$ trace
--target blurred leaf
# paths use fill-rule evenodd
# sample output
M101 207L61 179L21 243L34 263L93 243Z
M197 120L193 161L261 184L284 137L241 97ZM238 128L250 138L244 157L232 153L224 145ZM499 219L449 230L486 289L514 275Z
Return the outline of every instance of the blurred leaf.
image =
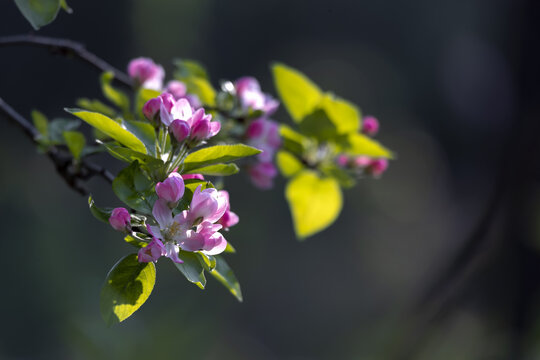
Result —
M23 15L30 23L35 30L39 30L39 28L52 22L56 17L59 11L61 3L61 0L15 0L15 3Z
M86 142L84 135L78 131L65 131L63 134L66 144L70 152L73 156L75 160L80 160L81 154L85 146Z
M86 98L79 98L76 103L79 107L86 110L103 114L109 117L115 117L117 111L107 105L98 100L94 99L93 100Z
M130 109L130 103L129 98L126 94L112 86L112 81L114 78L114 73L110 72L105 72L100 76L101 84L103 95L112 103L120 108L124 113L128 113Z
M193 173L212 176L226 176L235 174L239 172L239 169L237 165L233 163L229 164L217 164L199 168L186 172L189 173Z
M155 284L156 272L154 263L139 263L137 259L137 254L130 254L120 260L110 271L101 290L101 297L100 306L102 316L108 326L121 322L129 317L143 305L151 294Z
M130 149L116 144L118 143L109 144L98 141L106 150L110 154L117 159L131 164L133 161L137 160L153 179L161 181L167 176L163 161L142 153Z
M144 143L133 134L127 130L123 128L120 124L104 115L99 113L85 111L80 109L64 109L68 112L78 117L120 143L133 150L143 153L147 153Z
M53 120L49 123L48 130L48 136L50 141L55 144L63 144L65 141L63 133L67 131L72 131L76 129L80 126L81 122L79 120L71 119L58 118Z
M236 144L234 145L219 145L207 147L189 154L185 159L183 171L186 172L190 171L196 173L198 172L192 170L197 169L218 163L228 162L249 156L255 155L261 153L261 150L242 144Z
M203 66L199 63L193 60L183 59L175 59L174 63L176 67L176 71L175 76L180 78L191 77L196 77L205 79L209 80L207 72Z
M320 109L317 109L313 112L308 115L300 122L299 127L302 134L313 137L320 141L327 141L336 139L338 136L337 128L335 124L330 119L324 110Z
M46 116L42 113L34 109L31 113L31 118L32 116L33 123L36 128L41 135L43 139L47 139L48 135L48 121Z
M379 157L388 158L392 159L394 157L393 153L378 142L367 136L359 133L351 134L344 137L338 141L338 144L341 148L341 150L351 155L363 155L373 157Z
M301 155L306 151L306 149L309 145L310 140L303 135L289 127L285 125L280 125L280 135L283 140L283 148L287 150L296 154Z
M335 179L327 177L321 179L315 172L308 170L304 170L297 175L287 184L285 193L291 210L294 226L297 237L301 240L322 230L334 222L341 210L342 206L342 197L339 185Z
M236 250L228 240L227 245L227 246L225 250L224 249L224 253L236 253Z
M88 202L89 208L93 216L97 219L105 223L109 224L109 219L111 215L112 211L112 209L106 209L100 208L95 205L95 201L93 199L91 195L88 199Z
M71 14L73 11L68 5L66 1L64 0L60 0L60 5L63 10L69 14Z
M190 282L194 283L196 285L201 289L204 289L206 285L206 279L204 273L204 269L199 261L198 257L195 253L179 250L179 258L185 262L181 264L175 263L174 264L186 278Z
M112 186L114 192L120 200L133 209L145 214L151 214L153 205L157 197L154 191L154 184L142 171L139 163L136 161L129 166L122 170L113 181Z
M316 106L321 100L322 94L320 89L302 73L292 68L280 63L275 63L272 67L275 85L278 93L284 104L294 121L299 122L307 115L313 112Z
M236 297L238 301L242 302L243 300L241 289L238 281L232 270L224 259L220 256L215 256L216 264L216 268L209 273L212 275L221 283Z
M355 105L343 99L336 97L331 94L325 94L319 106L322 108L336 127L337 132L341 134L348 133L357 133L360 127L360 119L361 117L360 112Z
M304 166L298 158L289 152L284 150L282 150L277 152L276 158L276 162L279 169L283 176L288 177L294 176L296 174L304 168Z
M320 167L320 170L327 176L335 178L339 183L341 187L345 188L349 188L353 187L356 183L356 181L348 172L332 163L330 164L326 164Z

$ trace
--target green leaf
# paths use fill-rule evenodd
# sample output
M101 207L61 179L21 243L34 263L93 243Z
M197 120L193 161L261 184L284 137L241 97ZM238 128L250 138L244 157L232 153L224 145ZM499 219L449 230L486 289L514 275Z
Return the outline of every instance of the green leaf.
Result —
M206 279L204 273L204 269L199 260L197 254L180 250L179 253L179 258L185 261L181 264L175 263L174 264L186 278L188 281L193 283L199 287L199 288L204 289L206 285Z
M48 121L46 116L42 113L34 109L31 113L32 120L34 125L43 138L46 139L48 136Z
M93 112L86 111L79 109L64 109L68 112L76 116L125 146L133 150L146 154L147 152L146 148L143 142L130 132L122 127L119 123L102 114Z
M212 176L226 176L235 174L239 172L239 169L237 165L233 163L229 164L217 164L199 168L186 172L189 173L193 173Z
M277 152L276 158L276 162L279 169L283 176L290 177L295 175L305 167L298 158L289 152L284 150L282 150Z
M133 134L140 140L143 142L147 150L146 154L155 155L156 141L156 135L155 130L153 126L147 122L141 121L132 121L124 120L122 123L125 129L126 129Z
M225 250L224 249L224 253L236 253L236 250L228 240L227 245L227 246Z
M112 211L112 209L106 209L100 208L95 205L95 201L93 199L91 195L88 199L88 202L89 208L93 216L97 219L103 222L108 224Z
M63 10L69 14L71 14L73 11L68 5L66 1L64 0L60 0L60 4Z
M350 134L342 138L338 143L341 148L341 150L351 155L363 155L367 156L381 158L379 157L392 159L394 156L392 152L375 140L365 135L357 133L353 133L355 134Z
M130 104L129 98L126 94L112 86L112 81L114 78L114 73L110 72L106 72L101 75L101 84L103 95L112 103L120 108L124 113L129 112Z
M299 127L301 132L305 135L313 137L320 141L327 141L335 139L338 137L337 127L330 119L324 110L320 109L316 109L314 112L308 115L300 122Z
M30 23L35 30L37 30L41 27L50 23L55 19L58 13L60 8L61 2L60 0L15 0L15 3L21 12L24 16Z
M127 235L124 239L124 241L133 246L137 248L142 248L147 246L148 244L149 243L144 241L140 239L139 239L132 235ZM151 240L150 238L149 241Z
M342 196L338 182L335 179L327 177L321 178L314 172L309 170L304 170L297 175L287 184L285 194L291 210L295 231L299 239L304 239L322 230L334 222L341 210L342 206Z
M200 263L205 269L206 270L210 272L211 271L216 267L216 259L214 256L205 254L201 252L195 252L198 258Z
M347 133L357 133L360 127L360 119L361 117L359 109L353 104L343 99L336 97L331 94L325 94L319 106L323 109L335 126L338 133L342 134Z
M108 326L124 321L142 306L150 296L155 284L156 272L154 263L139 263L137 259L137 254L131 254L126 256L114 265L107 276L101 291L100 307L102 316Z
M351 188L356 184L356 180L344 169L339 167L332 163L330 164L325 164L320 167L320 170L326 175L335 178L339 183L341 187L346 188Z
M186 59L175 59L174 63L177 69L175 75L175 76L180 78L191 77L196 77L205 79L209 80L207 72L203 66L199 63L195 61Z
M313 112L317 104L321 101L322 95L321 90L313 82L300 72L283 64L277 63L272 66L275 85L278 93L284 104L294 121L299 122L307 115Z
M75 160L80 160L81 154L86 144L85 136L81 132L75 131L65 131L63 134L67 146L70 152L73 156Z
M296 131L289 127L285 125L280 125L280 135L283 140L283 148L291 152L299 155L303 155L309 145L310 141L308 138Z
M62 144L66 142L64 138L63 133L67 131L72 131L76 129L80 126L81 122L79 120L71 119L58 118L53 120L49 123L48 130L48 136L50 141L55 144Z
M76 103L79 107L86 110L103 114L109 117L116 117L116 110L100 101L95 99L79 98Z
M209 273L212 275L221 283L236 297L238 301L242 302L243 300L241 289L238 281L232 270L224 259L220 256L215 256L216 263L216 267Z
M114 192L118 198L130 207L144 214L151 214L153 205L157 197L154 190L154 183L144 174L137 160L129 166L122 170L113 181L112 186Z
M183 171L186 172L205 167L213 164L233 161L241 158L258 154L262 152L262 151L253 147L242 144L236 144L234 145L219 145L207 147L189 154L184 161L184 167Z

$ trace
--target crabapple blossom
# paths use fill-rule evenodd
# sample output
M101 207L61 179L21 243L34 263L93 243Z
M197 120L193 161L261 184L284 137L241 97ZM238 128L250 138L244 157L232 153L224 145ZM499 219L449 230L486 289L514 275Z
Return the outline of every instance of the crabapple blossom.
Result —
M121 207L113 209L113 210L109 219L110 224L115 230L120 231L129 231L131 228L131 217L127 209Z
M261 162L254 165L249 168L248 172L253 183L257 187L264 190L272 188L273 184L273 178L277 176L277 170L274 164L270 162L264 163Z
M252 77L242 77L235 82L235 86L238 97L243 108L263 111L266 115L270 115L276 111L279 106L279 102L271 97L270 95L263 93L257 80Z
M182 197L184 193L185 188L183 179L181 175L176 172L172 172L163 182L158 182L155 188L157 194L159 198L164 200L174 207Z
M362 128L362 132L366 134L366 135L373 136L378 132L379 128L379 123L377 119L375 117L371 116L365 116L363 120Z
M163 79L165 75L164 70L162 66L155 63L152 59L148 58L141 57L131 60L128 66L128 72L129 76L135 80L139 86L149 89L156 90L161 90L163 83Z

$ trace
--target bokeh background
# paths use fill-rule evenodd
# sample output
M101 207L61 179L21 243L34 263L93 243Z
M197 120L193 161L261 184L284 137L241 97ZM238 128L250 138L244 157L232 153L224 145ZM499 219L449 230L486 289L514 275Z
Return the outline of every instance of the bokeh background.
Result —
M205 292L188 283L167 260L158 263L158 283L149 301L130 320L108 329L99 315L99 289L110 266L131 249L112 229L91 217L85 199L66 187L47 158L39 154L21 131L4 120L0 120L0 221L2 225L2 294L0 298L0 359L289 359L540 359L540 257L540 193L538 185L539 6L535 0L382 1L184 0L69 1L74 14L61 13L56 21L38 33L77 40L122 70L132 57L151 56L171 74L174 57L197 59L206 65L214 82L246 75L257 76L266 91L275 94L268 65L275 59L302 70L323 88L359 104L364 114L375 114L383 124L378 138L400 156L381 180L366 180L345 193L344 212L333 226L301 244L295 240L281 180L272 191L260 192L241 174L228 180L233 210L239 214L242 222L227 235L239 252L228 259L241 282L245 300L241 305L211 278ZM0 96L27 117L35 107L51 117L67 116L61 109L72 106L78 97L100 98L98 73L81 62L50 55L45 49L0 47ZM0 8L0 36L31 32L30 27L11 1L2 1ZM90 184L100 205L119 205L111 191L98 178ZM275 119L289 123L287 113L281 109Z

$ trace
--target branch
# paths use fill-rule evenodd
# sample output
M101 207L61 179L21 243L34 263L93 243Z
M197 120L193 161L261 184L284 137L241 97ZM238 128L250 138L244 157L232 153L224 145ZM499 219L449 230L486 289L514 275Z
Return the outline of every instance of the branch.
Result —
M109 71L114 73L115 80L128 87L133 87L133 80L125 73L117 69L102 59L87 50L83 44L66 39L29 35L16 35L10 36L0 37L0 47L19 46L29 45L27 46L43 47L49 49L52 53L64 56L73 56L89 64L102 72Z
M88 190L83 182L95 176L100 176L111 184L114 179L114 175L104 168L96 164L83 160L77 165L74 164L74 159L71 154L63 152L57 146L51 146L47 149L46 154L53 163L58 173L73 190L84 196L88 195ZM35 143L37 143L37 139L40 134L34 126L25 118L17 112L0 97L0 114L15 125L21 128L27 136Z

